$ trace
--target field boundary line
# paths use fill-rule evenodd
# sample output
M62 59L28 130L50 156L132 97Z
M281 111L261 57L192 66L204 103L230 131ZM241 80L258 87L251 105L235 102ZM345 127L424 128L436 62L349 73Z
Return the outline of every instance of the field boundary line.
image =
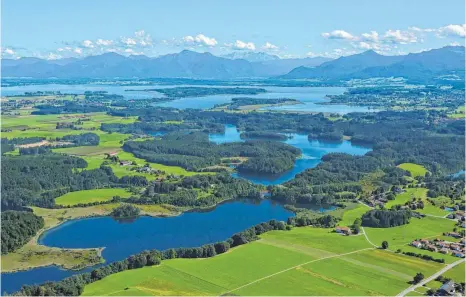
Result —
M238 290L251 285L257 283L261 281L277 275L294 269L311 263L331 258L334 258L356 253L363 251L369 250L373 250L375 248L364 248L366 249L362 249L346 253L333 255L312 260L294 266L280 271L261 278L255 280L251 282L236 288L223 293L222 295L224 295Z
M209 281L199 277L192 274L178 269L171 266L166 266L166 265L163 267L167 267L173 270L178 272L189 276L202 281L210 284L216 287L218 287L222 289L227 289L227 288Z

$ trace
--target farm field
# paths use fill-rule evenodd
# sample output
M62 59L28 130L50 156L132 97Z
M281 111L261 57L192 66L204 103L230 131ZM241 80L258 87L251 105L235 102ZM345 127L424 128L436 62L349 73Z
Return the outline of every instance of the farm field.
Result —
M56 204L66 206L71 206L76 205L81 203L84 204L96 202L100 202L107 201L111 200L114 196L119 196L122 198L127 198L131 196L131 193L124 189L118 188L111 188L107 189L101 189L85 190L73 192L70 192L55 199Z
M341 236L328 229L302 227L286 231L272 231L262 235L259 241L237 247L224 254L205 259L176 259L163 261L161 265L126 271L109 276L85 287L83 295L196 295L337 295L395 295L409 286L408 282L418 271L429 275L440 269L443 264L425 261L386 251L373 249L363 236Z
M410 172L412 177L423 176L427 173L427 169L424 166L412 163L403 163L396 166L402 169Z
M389 228L376 228L366 227L364 228L367 235L372 242L376 244L381 244L382 241L388 241L390 250L394 250L408 244L415 239L430 238L436 237L442 235L443 232L451 231L455 224L455 222L447 219L432 217L427 216L421 219L413 218L410 219L410 223L405 225Z

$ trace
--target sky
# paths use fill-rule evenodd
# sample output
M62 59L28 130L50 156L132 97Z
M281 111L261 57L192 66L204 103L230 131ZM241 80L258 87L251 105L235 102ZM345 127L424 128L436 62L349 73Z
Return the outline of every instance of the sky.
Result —
M386 55L396 55L422 51L449 45L464 45L466 32L464 0L350 0L247 0L224 1L220 0L184 1L180 0L91 0L68 1L58 0L2 0L1 15L1 58L16 58L28 56L50 59L77 57L113 52L125 55L144 54L150 57L179 52L185 49L212 53L220 56L232 53L261 52L278 55L282 58L294 58L322 56L334 58L357 53L371 49Z

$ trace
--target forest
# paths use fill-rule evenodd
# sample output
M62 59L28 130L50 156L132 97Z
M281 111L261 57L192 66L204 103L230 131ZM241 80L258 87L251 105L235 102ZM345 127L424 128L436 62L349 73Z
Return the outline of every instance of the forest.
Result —
M136 156L150 162L173 166L179 166L191 171L200 171L206 167L221 164L221 158L230 157L247 157L248 159L237 168L241 171L264 173L277 173L285 171L292 167L296 158L301 154L300 150L280 142L254 140L243 142L216 144L209 142L207 133L192 132L188 134L182 133L171 133L163 136L161 140L137 141L126 142L123 146L124 150L132 153Z
M411 211L407 210L384 210L378 209L376 210L371 210L362 215L362 226L368 227L383 228L388 228L408 224L411 217L412 216Z
M44 227L44 219L35 215L31 212L25 211L17 212L19 211L3 211L1 214L2 231L1 232L1 254L6 254L12 252L21 247L31 239L40 229Z

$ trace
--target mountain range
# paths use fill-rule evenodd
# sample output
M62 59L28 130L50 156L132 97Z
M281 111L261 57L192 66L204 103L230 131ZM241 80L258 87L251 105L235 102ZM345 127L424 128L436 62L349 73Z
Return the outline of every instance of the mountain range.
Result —
M464 77L465 63L465 48L462 46L449 46L438 49L435 49L418 53L412 53L407 55L391 56L387 56L381 55L371 50L358 54L339 58L322 64L312 68L303 66L295 68L288 74L281 76L281 78L294 79L346 80L349 79L364 79L378 77L403 77L413 80L421 80L449 74L453 74Z
M282 59L275 55L257 52L247 52L220 57L207 53L201 53L185 50L178 53L165 55L153 58L142 55L124 56L114 53L110 53L82 58L71 58L55 60L50 60L28 57L15 60L9 59L3 59L1 68L3 77L62 78L191 78L214 79L227 79L265 77L274 77L286 79L316 79L328 81L343 80L358 78L363 79L377 77L403 77L414 80L423 80L446 75L455 75L459 77L464 77L465 62L465 48L461 46L449 46L438 49L405 55L393 56L381 55L371 50L358 54L343 57L333 60L321 57L296 59Z
M221 57L215 56L210 53L201 53L185 50L178 53L152 58L142 55L134 55L127 57L114 53L108 53L94 56L90 56L80 59L73 58L54 60L45 60L37 58L21 58L16 60L8 59L2 60L2 71L3 77L21 77L44 78L54 77L61 78L130 78L135 77L146 78L150 77L165 78L201 78L224 79L260 77L268 77L282 75L299 66L313 67L330 60L325 58L281 59L277 56L269 55L265 53L251 53L242 57Z

